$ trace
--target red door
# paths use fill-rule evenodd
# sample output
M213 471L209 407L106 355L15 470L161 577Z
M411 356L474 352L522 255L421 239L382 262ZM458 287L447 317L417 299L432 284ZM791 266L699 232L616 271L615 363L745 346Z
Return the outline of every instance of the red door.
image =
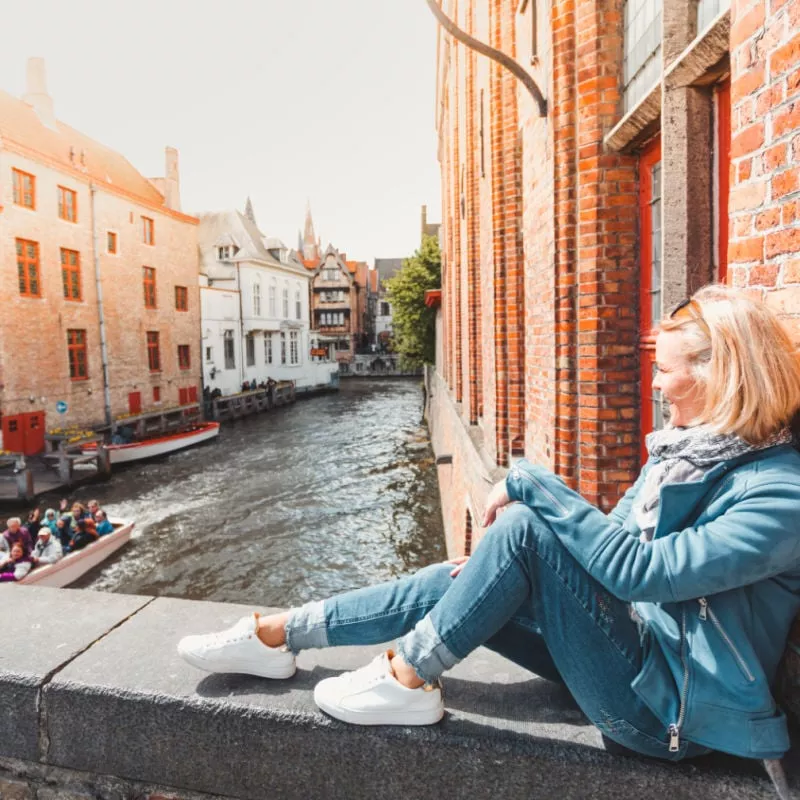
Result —
M24 446L23 453L26 455L33 455L42 452L44 448L45 420L45 415L44 411L37 411L24 414Z
M141 411L141 392L138 391L129 393L128 402L129 400L129 414L139 414Z
M2 420L3 446L4 450L17 453L23 452L24 448L24 422L23 415L17 415L13 416L4 416Z
M45 411L36 411L2 418L3 449L11 452L22 453L26 455L34 455L44 450L45 418Z

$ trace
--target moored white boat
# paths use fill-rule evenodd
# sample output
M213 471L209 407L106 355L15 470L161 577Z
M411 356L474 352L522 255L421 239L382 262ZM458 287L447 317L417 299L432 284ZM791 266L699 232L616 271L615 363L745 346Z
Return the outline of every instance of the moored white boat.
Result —
M132 521L110 518L115 531L102 537L78 551L68 554L54 564L38 566L31 570L26 577L16 583L26 585L33 585L57 588L62 588L77 580L90 570L104 561L126 544L130 540L134 525Z
M191 430L127 444L115 444L107 445L111 463L115 464L126 463L161 456L215 438L219 433L219 422L205 422L199 424ZM86 448L84 452L91 452L91 448Z

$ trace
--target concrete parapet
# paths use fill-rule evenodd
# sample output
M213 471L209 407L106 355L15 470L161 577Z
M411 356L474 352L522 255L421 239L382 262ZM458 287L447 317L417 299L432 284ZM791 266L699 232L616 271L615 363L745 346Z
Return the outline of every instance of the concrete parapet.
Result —
M643 797L770 798L773 792L757 764L715 756L681 766L611 755L563 687L541 680L487 650L480 650L447 675L445 686L448 714L441 724L427 728L360 728L339 723L320 713L313 704L313 687L321 678L363 664L379 647L302 652L297 675L288 681L270 681L244 676L203 674L181 661L175 649L182 635L226 627L252 609L235 605L13 586L0 587L0 596L14 621L0 652L0 789L3 797L79 797L113 798L136 797L316 798L370 798L392 796L437 800L444 797L563 798L639 798Z

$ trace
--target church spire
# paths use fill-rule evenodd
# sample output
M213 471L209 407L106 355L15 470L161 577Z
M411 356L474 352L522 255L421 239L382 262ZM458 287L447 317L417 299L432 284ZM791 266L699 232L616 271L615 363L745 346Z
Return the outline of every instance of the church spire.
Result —
M302 248L303 258L307 261L313 261L318 260L320 256L319 251L319 247L317 239L315 235L313 221L311 213L310 202L307 205Z
M253 224L257 226L256 222L252 203L250 198L248 195L247 199L244 214L245 217L250 220Z

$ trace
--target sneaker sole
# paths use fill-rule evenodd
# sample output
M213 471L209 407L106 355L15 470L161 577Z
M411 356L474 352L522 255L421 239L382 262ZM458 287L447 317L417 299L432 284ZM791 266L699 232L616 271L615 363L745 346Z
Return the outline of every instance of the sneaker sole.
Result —
M189 664L201 670L211 673L223 673L244 674L271 679L286 679L292 677L296 671L296 667L294 663L269 668L256 666L245 666L231 662L221 662L211 663L191 652L178 648L179 655Z
M331 717L350 724L368 726L380 726L384 725L403 726L426 726L438 723L444 716L444 707L415 711L405 711L392 715L385 712L375 713L360 713L330 705L324 701L315 697L315 702L320 709Z

